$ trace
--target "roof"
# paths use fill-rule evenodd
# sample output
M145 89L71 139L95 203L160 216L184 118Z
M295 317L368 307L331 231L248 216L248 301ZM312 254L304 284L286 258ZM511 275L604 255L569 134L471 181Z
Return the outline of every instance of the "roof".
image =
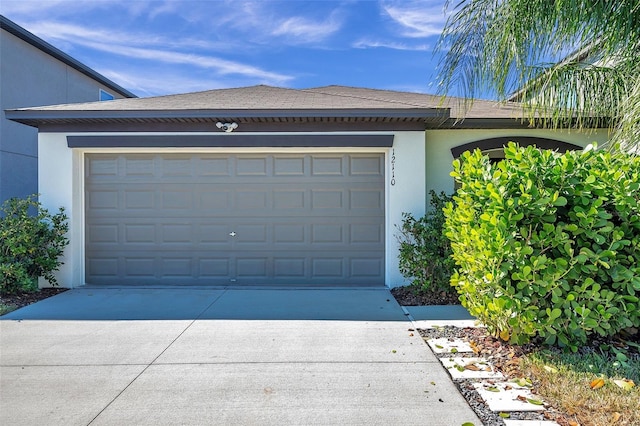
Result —
M0 28L28 43L36 48L60 61L102 84L122 96L129 98L136 98L137 96L89 67L68 55L15 23L4 16L0 15Z
M241 126L238 131L256 130L255 124L276 123L333 122L403 123L411 129L437 127L456 124L464 117L466 125L479 126L478 121L487 122L498 120L501 128L507 123L523 125L520 121L521 107L514 103L499 105L495 102L476 100L470 110L464 115L462 99L415 93L340 86L329 86L305 89L293 89L259 85L247 87L224 89L154 97L27 108L6 111L7 118L32 126L68 126L86 124L127 127L130 131L136 124L161 124L168 125L181 123L185 125L210 124L219 121L235 121L240 124L254 124Z

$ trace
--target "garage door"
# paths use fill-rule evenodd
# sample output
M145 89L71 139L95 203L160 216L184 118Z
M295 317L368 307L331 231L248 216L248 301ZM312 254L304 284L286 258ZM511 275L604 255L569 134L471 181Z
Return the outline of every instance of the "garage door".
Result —
M90 284L260 285L384 285L384 154L342 154L87 154L85 161L86 282Z

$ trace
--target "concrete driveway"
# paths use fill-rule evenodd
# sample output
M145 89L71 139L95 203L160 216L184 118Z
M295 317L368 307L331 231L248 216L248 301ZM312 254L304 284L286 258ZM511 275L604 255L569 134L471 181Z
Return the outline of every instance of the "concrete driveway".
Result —
M0 318L0 425L176 425L460 425L465 422L481 424L450 379L386 289L294 289L118 288L82 288L63 293Z

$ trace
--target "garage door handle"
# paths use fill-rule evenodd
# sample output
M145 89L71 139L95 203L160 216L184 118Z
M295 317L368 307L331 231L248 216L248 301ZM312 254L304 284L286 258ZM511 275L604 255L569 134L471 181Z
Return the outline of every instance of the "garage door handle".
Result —
M229 236L235 237L237 235L236 232L233 231L229 233Z

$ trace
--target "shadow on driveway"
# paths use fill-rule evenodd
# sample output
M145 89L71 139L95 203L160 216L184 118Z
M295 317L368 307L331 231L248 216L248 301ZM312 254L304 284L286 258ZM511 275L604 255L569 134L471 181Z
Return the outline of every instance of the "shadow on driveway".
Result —
M341 288L309 289L203 288L199 287L163 288L96 288L88 287L71 290L2 316L2 320L177 320L200 319L285 320L342 320L365 321L407 321L406 315L386 288L363 288L349 289Z

